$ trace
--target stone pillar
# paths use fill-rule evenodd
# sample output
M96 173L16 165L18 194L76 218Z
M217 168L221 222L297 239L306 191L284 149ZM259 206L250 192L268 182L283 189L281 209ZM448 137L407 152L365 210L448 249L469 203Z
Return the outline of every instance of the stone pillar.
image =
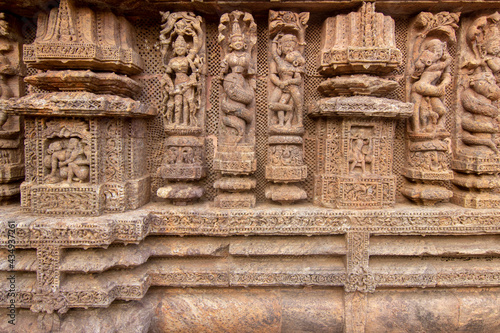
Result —
M163 74L161 82L162 90L161 112L163 117L165 131L169 135L164 144L165 151L162 164L158 170L159 176L169 181L167 185L158 189L157 196L169 199L175 204L185 204L199 199L204 194L204 188L192 183L206 176L206 170L204 154L205 147L204 140L205 107L206 55L204 26L202 18L190 12L162 13L162 30L160 34Z
M492 14L477 16L466 20L462 25L459 43L459 54L463 55L460 65L460 73L457 85L456 139L454 141L454 151L452 163L452 168L455 172L453 182L454 186L452 202L461 206L472 208L498 208L500 204L500 197L498 193L500 182L498 175L500 171L500 126L498 118L500 111L498 104L500 97L500 87L499 68L500 58L496 49L500 39L499 25L500 13L496 12Z
M304 54L306 25L309 18L309 13L277 12L271 10L269 14L269 30L271 43L269 49L270 53L269 112L268 120L269 136L268 163L266 167L266 179L274 183L266 188L266 198L282 203L290 203L308 198L306 193L300 186L287 184L301 182L307 178L307 167L304 162L303 141L302 136L304 132L303 121L303 84L305 72L305 63Z
M137 74L142 71L143 63L137 51L134 27L123 17L117 16L110 11L94 11L84 7L76 7L72 0L62 0L58 8L39 15L37 36L33 44L24 46L24 60L29 66L42 70L38 74L25 78L27 82L49 92L30 94L9 105L9 112L25 115L27 135L25 149L27 177L21 188L22 207L27 211L40 214L91 215L135 209L148 202L150 190L150 178L146 170L146 117L153 116L156 111L133 99L141 92L141 86L127 75Z
M220 208L250 208L255 206L255 195L250 192L256 185L256 180L249 176L256 171L255 140L255 123L256 55L257 27L251 13L236 11L222 15L219 27L219 41L222 51L221 75L222 84L220 122L220 129L217 148L214 160L214 169L220 172L222 176L214 183L214 187L220 191L215 199L215 205Z
M376 76L388 73L401 63L401 52L395 47L394 24L393 19L380 13L375 13L374 3L364 3L358 12L328 18L323 25L319 70L325 76L342 75L329 78L320 85L319 89L322 94L330 97L321 100L309 110L309 116L321 119L317 123L318 142L317 151L317 173L315 179L314 202L325 207L362 209L391 207L395 204L396 182L392 169L395 120L411 116L412 104L380 97L396 88L396 82Z
M448 46L456 43L455 31L458 27L459 14L444 12L436 14L424 12L419 14L411 26L409 34L409 59L407 67L407 100L414 104L414 110L408 125L408 137L406 151L406 163L403 173L408 180L401 190L402 194L419 204L432 205L437 202L450 200L452 192L445 187L445 182L453 178L453 172L449 169L450 141L450 134L446 127L446 115L448 111L445 105L445 91L452 81L452 75L451 71L452 59L448 51Z
M21 38L17 33L15 23L13 19L4 13L0 13L0 25L5 28L0 30L0 203L8 202L20 195L20 183L24 177L24 160L22 136L22 120L19 116L13 115L8 116L6 111L9 104L8 99L19 97L23 94L23 84L22 79L24 66L21 60L22 51Z

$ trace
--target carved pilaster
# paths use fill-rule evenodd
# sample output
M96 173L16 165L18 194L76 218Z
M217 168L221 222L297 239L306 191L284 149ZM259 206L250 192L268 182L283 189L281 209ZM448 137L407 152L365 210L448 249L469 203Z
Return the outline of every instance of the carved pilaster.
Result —
M56 311L60 313L65 313L68 309L68 302L60 290L61 279L60 266L62 251L61 247L48 245L50 246L41 246L37 248L37 261L38 265L37 270L37 284L36 293L33 297L33 304L30 309L35 312L43 312L52 313Z
M6 110L8 107L7 99L19 97L23 94L22 76L23 74L23 65L21 59L21 37L17 34L14 20L5 13L0 13L0 203L19 196L20 190L20 183L24 176L24 163L22 135L22 119L16 115L7 115Z
M452 192L445 187L445 182L453 178L453 174L449 167L448 162L450 153L450 134L446 127L446 115L448 111L445 102L446 89L450 85L452 78L451 68L452 60L448 47L456 42L455 31L458 27L459 13L442 12L437 14L423 12L418 15L411 26L409 37L409 50L410 60L407 66L407 100L414 104L413 113L408 124L408 138L406 150L406 165L403 171L404 176L410 181L401 188L402 194L419 204L432 205L441 201L446 201L451 198Z
M169 181L167 185L158 189L158 196L169 199L175 204L185 204L201 197L204 192L204 188L192 183L202 178L206 175L205 159L204 154L205 146L203 137L205 118L205 101L206 61L205 30L202 18L189 12L162 13L162 30L160 34L163 73L161 81L162 95L160 110L163 116L165 132L169 135L164 144L164 158L158 172L159 176Z
M454 154L452 162L452 168L455 172L453 182L455 186L452 202L465 207L474 208L497 208L500 204L500 196L498 192L500 185L498 174L500 170L500 124L499 119L500 109L498 105L500 98L500 55L496 47L500 41L500 12L487 15L483 15L467 19L462 26L459 42L459 53L463 55L463 60L460 64L460 75L457 83L458 93L456 120L456 139L454 143Z
M256 187L256 180L248 176L256 171L255 142L255 115L256 109L255 100L256 78L256 56L257 26L251 14L246 12L234 11L221 16L219 28L219 41L222 51L221 76L222 90L220 101L220 129L217 149L214 160L214 169L221 173L222 177L214 183L214 187L220 191L214 201L219 208L249 208L255 206L255 195L250 191Z
M307 167L304 162L303 142L302 135L304 131L303 122L303 84L305 72L305 61L304 57L305 37L309 13L278 12L270 11L269 15L270 51L269 60L270 64L269 89L269 110L268 121L269 135L268 162L266 168L266 179L274 183L266 188L266 198L282 203L287 203L305 199L308 195L300 186L288 184L303 181L307 176Z

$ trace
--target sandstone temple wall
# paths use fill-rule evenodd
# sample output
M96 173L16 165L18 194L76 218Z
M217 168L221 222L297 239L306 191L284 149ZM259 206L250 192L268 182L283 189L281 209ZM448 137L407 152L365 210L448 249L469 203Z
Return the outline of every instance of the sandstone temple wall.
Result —
M500 1L270 1L60 0L0 1L0 304L0 332L500 332Z

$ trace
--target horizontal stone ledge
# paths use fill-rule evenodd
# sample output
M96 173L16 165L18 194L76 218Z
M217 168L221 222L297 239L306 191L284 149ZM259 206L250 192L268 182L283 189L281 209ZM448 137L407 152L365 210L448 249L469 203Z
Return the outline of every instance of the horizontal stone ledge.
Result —
M444 204L437 207L424 208L412 205L400 204L391 209L353 210L327 209L306 204L293 206L284 210L281 206L263 204L254 209L248 210L239 209L221 210L213 207L211 203L203 203L185 207L174 206L161 203L150 203L140 209L126 213L110 214L97 217L37 217L22 212L19 206L15 205L0 207L0 248L8 247L8 233L15 229L15 244L17 248L26 248L44 246L77 247L81 248L106 247L113 243L140 243L147 235L204 236L271 235L321 235L344 234L351 232L365 232L375 235L463 235L496 234L500 233L500 209L469 209L450 204Z

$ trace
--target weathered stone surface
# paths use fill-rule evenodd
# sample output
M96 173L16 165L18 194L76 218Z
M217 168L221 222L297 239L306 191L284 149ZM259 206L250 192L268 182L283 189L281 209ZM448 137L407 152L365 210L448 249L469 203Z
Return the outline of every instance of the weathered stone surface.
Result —
M0 315L6 319L11 304L16 305L16 328L21 332L129 331L345 332L495 332L499 330L500 246L500 214L498 134L500 1L449 1L439 2L378 0L364 4L356 1L272 2L247 1L243 3L171 1L61 0L53 4L30 0L7 3L1 0L0 31L0 193ZM36 30L33 22L34 4L40 13ZM11 332L12 325L2 320L0 331ZM20 190L21 206L11 199Z
M319 92L323 95L332 97L337 96L366 95L373 96L383 96L398 88L398 83L394 81L373 76L363 75L352 75L350 76L340 76L328 79L322 82L318 87Z
M100 94L114 94L134 98L139 94L142 88L140 84L124 75L118 75L114 73L109 73L93 72L89 70L85 71L70 70L62 71L54 71L48 70L48 71L29 76L25 78L26 82L41 89L53 91L55 90L82 91L87 91Z

